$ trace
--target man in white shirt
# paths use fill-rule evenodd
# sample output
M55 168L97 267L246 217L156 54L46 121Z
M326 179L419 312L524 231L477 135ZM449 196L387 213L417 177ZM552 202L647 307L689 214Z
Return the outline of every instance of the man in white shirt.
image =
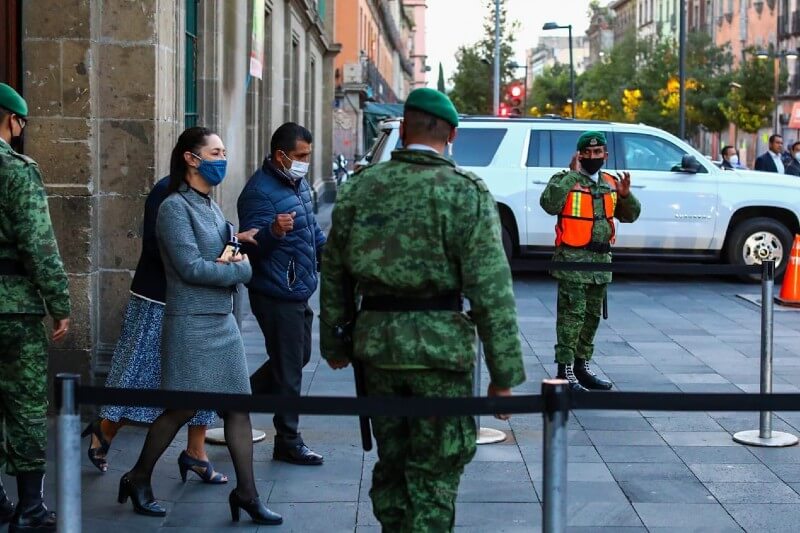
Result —
M782 159L783 155L783 137L778 134L774 134L769 137L769 150L756 159L754 170L760 171L784 174L785 170L784 164Z

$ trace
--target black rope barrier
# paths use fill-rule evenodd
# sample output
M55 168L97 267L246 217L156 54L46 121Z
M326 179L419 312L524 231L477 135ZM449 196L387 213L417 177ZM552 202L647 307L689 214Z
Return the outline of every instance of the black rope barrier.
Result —
M422 398L418 397L346 397L306 396L295 398L267 395L232 394L142 389L124 389L80 386L76 389L78 402L82 404L130 406L166 408L269 413L292 413L308 415L369 416L408 416L412 417L508 414L522 414L541 413L546 409L542 395L522 395L503 397ZM800 411L800 393L679 393L647 392L598 392L594 393L571 393L569 405L571 410L642 410L665 411Z
M522 259L514 259L511 263L512 270L516 272L578 271L608 272L636 274L657 275L725 275L737 276L759 274L762 270L762 265L736 265L714 264L631 262L598 263L578 262L565 262L544 260Z

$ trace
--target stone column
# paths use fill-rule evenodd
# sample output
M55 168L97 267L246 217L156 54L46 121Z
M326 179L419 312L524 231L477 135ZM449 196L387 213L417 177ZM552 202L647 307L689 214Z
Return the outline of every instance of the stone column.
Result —
M56 10L49 1L33 0L23 2L25 26L23 49L25 68L25 94L31 105L31 122L27 135L28 153L40 162L50 198L51 210L60 247L69 274L73 313L73 329L66 342L54 348L51 372L66 370L82 373L86 379L104 371L118 336L131 278L141 247L141 224L144 198L155 180L168 168L168 153L175 139L182 83L177 71L176 46L182 14L176 0L145 0L134 2L105 2L98 0L60 0Z

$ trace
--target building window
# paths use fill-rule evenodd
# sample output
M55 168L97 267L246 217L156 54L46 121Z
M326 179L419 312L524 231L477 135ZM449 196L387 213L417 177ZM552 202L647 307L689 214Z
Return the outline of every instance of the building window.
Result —
M291 105L291 111L290 120L299 123L300 121L300 64L300 52L299 41L293 37L292 42L291 56L292 60L291 67L292 88Z
M185 128L196 126L198 121L197 73L198 43L198 0L186 0L185 5L186 18L185 23L185 79L184 118Z

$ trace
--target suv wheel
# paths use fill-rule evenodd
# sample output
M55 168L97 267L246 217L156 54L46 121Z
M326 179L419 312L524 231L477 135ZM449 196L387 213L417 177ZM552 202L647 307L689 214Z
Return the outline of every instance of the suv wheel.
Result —
M728 242L727 253L728 263L736 265L746 265L761 264L763 260L773 259L776 263L776 277L781 277L786 268L787 261L792 245L792 234L783 224L774 219L761 217L742 222L733 229ZM760 276L745 276L745 280L759 280Z

